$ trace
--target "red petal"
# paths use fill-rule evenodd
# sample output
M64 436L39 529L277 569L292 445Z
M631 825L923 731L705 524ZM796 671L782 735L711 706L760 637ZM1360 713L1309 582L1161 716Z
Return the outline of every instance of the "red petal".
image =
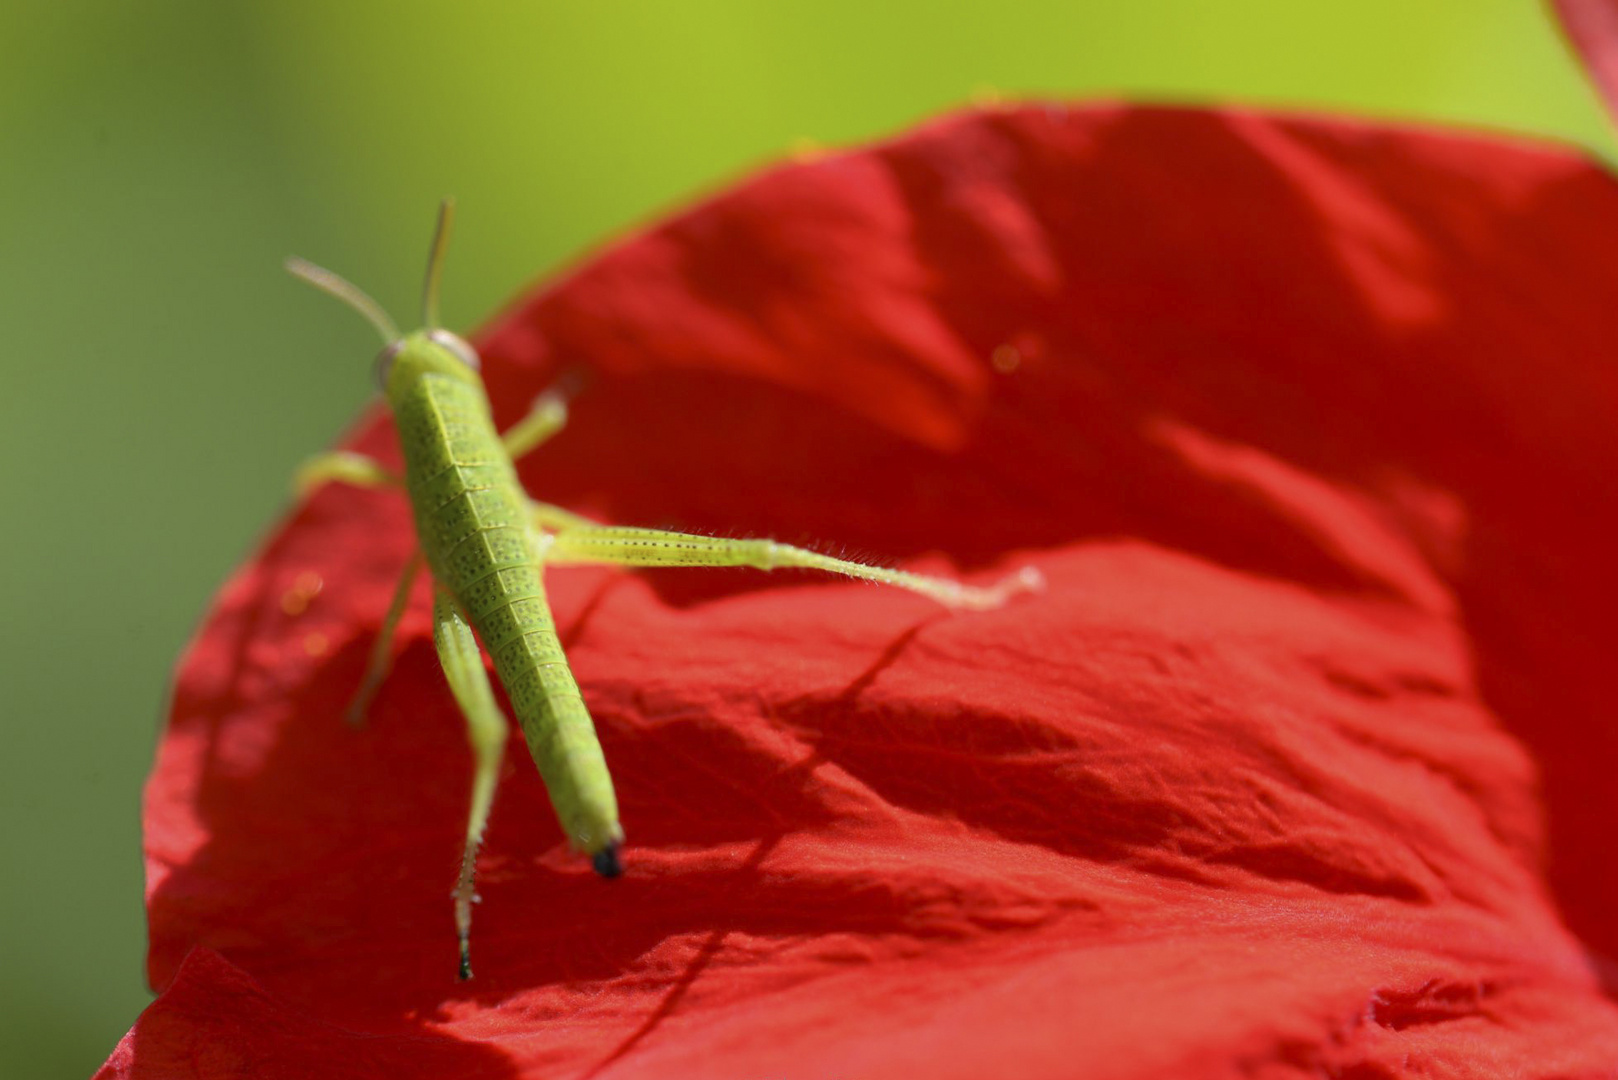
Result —
M347 731L340 718L411 538L402 500L333 487L305 505L228 587L185 662L147 801L153 984L168 989L110 1061L107 1076L218 1074L212 1046L308 1075L701 1077L1404 1075L1595 1075L1618 1060L1618 1011L1601 993L1585 945L1613 952L1614 700L1599 672L1614 648L1612 282L1618 279L1618 190L1603 172L1556 148L1346 123L1156 109L1047 107L953 118L886 146L778 169L612 252L505 315L481 341L504 422L561 371L585 373L571 427L524 465L539 496L623 522L839 541L862 553L986 581L1031 560L1050 577L1049 591L989 613L946 616L910 594L831 581L713 572L554 571L554 606L623 797L630 872L609 885L565 853L535 773L514 743L481 867L476 981L457 985L449 905L470 766L418 604L368 729ZM380 420L359 441L386 447Z
M1613 0L1551 0L1551 5L1612 116L1618 120L1618 3Z

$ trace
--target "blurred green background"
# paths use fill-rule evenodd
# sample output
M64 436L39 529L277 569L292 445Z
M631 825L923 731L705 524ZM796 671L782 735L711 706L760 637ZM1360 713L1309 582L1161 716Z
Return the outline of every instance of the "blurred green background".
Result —
M87 1077L145 1005L138 800L174 659L215 588L282 508L293 465L337 435L368 399L373 336L353 315L285 277L279 261L294 251L349 274L402 317L415 310L418 278L437 198L456 193L462 211L446 277L446 321L468 329L521 288L601 241L733 179L806 137L833 145L892 132L980 93L1240 101L1479 125L1562 136L1613 153L1605 119L1534 0L1370 0L1332 5L1283 0L684 0L423 2L148 0L2 0L0 13L0 317L6 335L0 407L0 504L3 508L0 789L0 1075Z

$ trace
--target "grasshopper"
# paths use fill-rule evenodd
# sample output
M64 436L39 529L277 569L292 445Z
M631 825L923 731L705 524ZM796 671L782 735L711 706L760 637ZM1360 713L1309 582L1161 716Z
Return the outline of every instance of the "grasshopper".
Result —
M503 434L497 431L480 373L481 360L470 343L439 325L438 286L453 213L453 201L445 200L439 212L423 290L423 329L403 335L375 300L338 275L294 257L285 264L290 273L346 303L373 324L384 340L374 373L394 419L405 467L402 477L367 456L339 450L314 457L299 469L294 485L301 496L329 480L365 487L402 488L412 503L418 547L403 569L348 716L358 724L390 666L393 637L424 564L434 580L434 640L440 662L465 723L474 761L471 800L458 880L453 895L462 980L471 978L470 935L476 855L492 804L509 727L493 693L480 648L491 657L570 846L588 857L602 878L619 876L623 838L614 788L590 715L560 645L544 588L544 569L550 565L607 564L630 567L696 566L815 569L906 588L953 608L984 610L1040 583L1031 567L988 589L845 560L765 539L730 539L649 529L606 526L527 496L513 465L565 425L566 403L555 391L540 395L527 416Z

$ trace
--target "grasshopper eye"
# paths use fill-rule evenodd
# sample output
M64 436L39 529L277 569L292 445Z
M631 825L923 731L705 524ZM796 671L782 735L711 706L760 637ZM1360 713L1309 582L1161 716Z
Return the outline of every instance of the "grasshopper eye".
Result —
M450 352L474 371L479 371L481 367L480 357L472 346L459 336L447 330L437 328L430 331L428 335L432 341Z
M404 343L403 339L393 341L377 354L374 365L374 375L378 388L385 393L393 362L403 347Z

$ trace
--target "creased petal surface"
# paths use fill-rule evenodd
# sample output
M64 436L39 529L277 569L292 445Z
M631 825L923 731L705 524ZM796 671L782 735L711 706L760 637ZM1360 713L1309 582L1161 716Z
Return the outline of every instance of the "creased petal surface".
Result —
M502 424L560 375L579 385L569 429L521 465L534 495L615 522L777 537L985 583L1032 563L1049 587L992 612L950 615L901 592L817 578L732 571L551 571L557 619L619 785L631 869L608 884L566 854L537 776L514 741L480 867L476 981L457 985L449 904L471 767L418 594L390 677L363 731L340 718L412 540L402 498L331 487L300 506L226 587L184 662L146 802L153 1004L108 1063L104 1077L233 1075L241 1062L312 1076L872 1077L1609 1076L1618 1060L1618 1012L1600 985L1618 948L1613 699L1615 462L1618 186L1568 150L1496 138L1237 112L1056 105L961 115L868 149L782 166L607 252L498 317L479 340ZM388 422L370 418L354 443L392 458Z

